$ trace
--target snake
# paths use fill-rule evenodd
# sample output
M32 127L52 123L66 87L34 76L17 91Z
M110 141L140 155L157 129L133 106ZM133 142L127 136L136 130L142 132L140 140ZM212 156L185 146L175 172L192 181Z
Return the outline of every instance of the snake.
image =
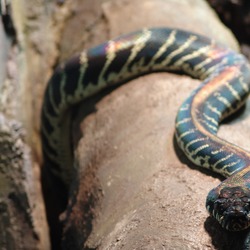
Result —
M164 71L180 73L201 80L200 84L181 105L177 113L175 125L175 140L188 159L196 165L220 174L225 178L218 186L209 191L206 201L206 207L210 215L216 219L223 228L232 231L238 231L250 227L250 152L217 136L217 132L221 121L232 114L245 104L250 90L250 67L246 58L241 54L214 40L201 35L179 29L162 27L164 28L147 28L120 36L88 50L84 50L77 55L58 65L48 83L44 96L41 115L41 135L44 160L49 166L50 173L61 180L68 189L72 181L75 167L70 133L72 121L72 113L77 104L111 86L118 86L140 76L154 72L160 72Z

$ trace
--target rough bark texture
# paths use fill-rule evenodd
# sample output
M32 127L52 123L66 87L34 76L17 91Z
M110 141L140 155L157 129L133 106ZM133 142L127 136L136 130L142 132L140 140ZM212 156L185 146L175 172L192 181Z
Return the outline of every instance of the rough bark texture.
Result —
M0 227L0 249L50 249L50 243L48 235L48 228L46 220L44 206L41 192L40 177L38 169L38 165L32 162L31 150L27 143L25 130L20 121L20 111L25 107L22 105L20 91L21 85L19 80L18 57L19 51L17 46L10 41L14 41L7 37L1 21L0 26L0 44L1 48L0 57L0 70L1 74L0 91L0 152Z
M1 150L0 163L0 239L0 249L50 249L50 242L48 238L48 231L47 224L45 220L44 206L41 199L41 194L39 174L32 169L32 162L30 158L30 148L25 144L23 130L22 126L16 120L8 120L1 113L0 118L0 146Z
M141 77L119 88L100 101L101 96L82 105L79 110L87 109L79 117L85 117L90 111L97 111L85 119L81 126L83 137L76 150L79 168L68 209L60 218L65 222L63 246L66 249L240 249L246 233L230 233L222 230L214 220L209 217L204 206L206 196L208 191L220 182L219 178L212 177L210 172L200 171L187 160L177 147L174 138L174 121L178 107L200 82L187 77L161 73ZM74 51L95 45L117 35L145 27L166 26L181 28L206 35L235 49L239 47L227 29L223 27L206 3L200 0L172 1L131 1L127 0L101 1L87 1L76 8L75 15L65 28L61 48L65 49L61 58L66 58ZM229 140L242 145L239 134L235 132L240 123L235 123L228 126L223 126L219 134ZM80 20L86 19L79 39L73 27ZM72 40L79 42L70 48ZM87 17L81 11L87 11Z

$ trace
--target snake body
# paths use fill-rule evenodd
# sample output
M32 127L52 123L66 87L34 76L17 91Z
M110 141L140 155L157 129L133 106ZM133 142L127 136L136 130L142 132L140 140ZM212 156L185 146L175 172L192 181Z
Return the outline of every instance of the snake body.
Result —
M81 53L58 67L51 78L45 92L42 114L42 125L41 130L43 146L44 159L51 167L51 172L62 180L68 187L72 177L73 156L70 140L70 128L71 112L74 105L110 86L120 84L144 74L160 71L168 71L181 72L202 80L201 84L180 107L176 120L176 139L180 147L189 159L197 165L221 174L227 178L220 185L209 192L206 204L209 213L215 217L223 227L229 230L241 230L250 226L250 153L216 136L219 124L223 119L241 107L245 102L250 90L250 67L244 56L235 52L224 46L217 44L212 40L199 35L175 29L159 28L155 29L146 29L122 36Z

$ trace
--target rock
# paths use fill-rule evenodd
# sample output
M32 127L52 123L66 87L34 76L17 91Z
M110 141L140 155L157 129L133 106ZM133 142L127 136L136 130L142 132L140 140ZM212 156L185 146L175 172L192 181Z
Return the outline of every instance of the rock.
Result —
M26 85L21 83L20 78L20 73L24 69L19 64L20 54L19 48L12 38L11 40L3 28L3 18L1 18L0 25L0 40L2 50L0 54L0 73L1 71L0 91L0 165L0 249L28 249L45 250L50 249L49 231L46 219L45 211L41 189L39 166L33 160L30 145L27 144L28 137L26 132L31 130L25 130L21 113L24 114L26 110L24 103L20 100L28 99L27 95L22 96L23 92L19 89L25 89Z
M0 55L0 59L1 57L0 64L0 88L3 83L6 75L6 69L5 64L7 60L8 55L7 51L8 52L10 45L10 40L9 42L4 32L3 24L1 22L0 24L0 43L2 50L1 48Z
M30 148L25 143L24 137L25 139L24 131L20 123L14 120L9 120L2 114L0 114L0 146L1 150L0 161L0 226L1 230L0 239L0 249L35 249L39 250L46 249L50 249L50 242L48 236L48 230L45 215L44 206L41 195L40 176L36 171L39 167L37 166L33 169L31 158Z

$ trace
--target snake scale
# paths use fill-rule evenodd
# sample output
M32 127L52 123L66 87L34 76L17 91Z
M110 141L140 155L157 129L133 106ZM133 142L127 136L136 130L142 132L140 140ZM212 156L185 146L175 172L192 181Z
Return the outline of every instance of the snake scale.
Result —
M120 84L144 74L161 71L181 72L203 81L200 85L181 106L177 114L175 135L178 144L188 158L195 164L221 174L226 178L219 186L210 191L207 197L206 206L210 214L216 218L223 228L233 231L241 230L250 226L250 153L216 136L219 124L222 120L240 108L245 102L250 90L250 67L244 56L233 51L228 48L202 36L181 30L164 28L147 29L124 35L83 52L60 65L55 71L49 82L45 93L42 111L42 122L41 131L43 146L44 159L51 167L51 173L60 178L67 187L72 179L73 157L70 139L70 128L71 112L74 105L110 86Z

